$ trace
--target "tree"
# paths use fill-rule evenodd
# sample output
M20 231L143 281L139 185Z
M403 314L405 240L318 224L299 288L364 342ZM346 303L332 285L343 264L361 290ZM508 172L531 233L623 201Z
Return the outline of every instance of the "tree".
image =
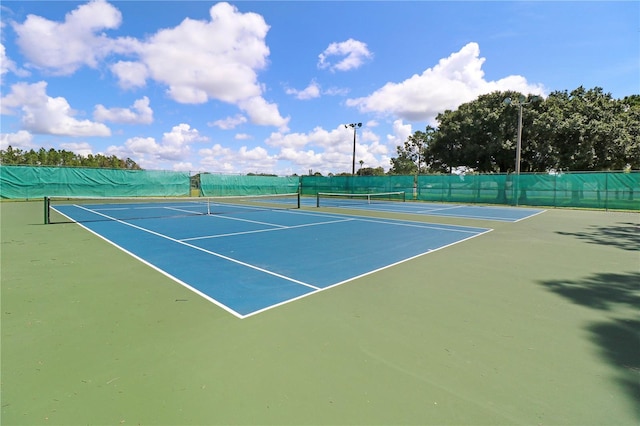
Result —
M398 156L394 158L391 158L390 162L392 166L390 170L389 169L389 174L398 174L402 175L407 174L411 174L415 172L415 164L411 156L410 150L408 146L408 142L405 142L404 148L399 146L397 148L397 152Z
M383 167L378 167L374 168L369 167L365 168L361 168L358 173L359 176L381 176L385 175L385 173Z
M629 167L633 169L640 169L640 95L632 95L624 98L621 102L623 112L620 118L620 126L625 130L621 136L622 140L621 143L622 147L619 154L625 163L624 167Z
M409 136L402 147L398 146L397 149L398 157L391 159L392 167L389 172L391 174L412 174L424 172L428 169L422 165L427 163L425 153L427 148L431 142L436 131L436 129L428 125L424 132L417 130L414 134Z
M52 148L47 151L45 148L40 148L37 152L33 149L25 151L8 146L6 150L0 150L0 162L4 164L44 166L74 166L104 168L111 168L135 170L141 170L140 166L133 160L129 158L125 160L117 158L115 155L110 156L106 156L99 154L94 155L90 154L86 157L64 150L59 151Z
M439 124L438 129L433 138L433 142L428 148L426 154L433 169L442 172L451 172L453 168L461 166L468 167L480 172L491 173L495 172L506 173L515 169L518 109L504 104L506 98L519 98L521 94L514 92L495 92L483 95L476 100L462 105L455 111L447 110L436 117ZM536 107L532 103L523 117L523 131L522 140L527 142L535 115L529 111ZM522 162L524 171L530 169L527 155L523 149ZM532 99L526 98L525 103Z
M520 168L522 172L545 172L558 169L586 171L605 170L620 170L626 167L640 169L640 95L628 96L621 100L614 99L598 87L589 90L579 87L571 92L561 91L553 92L542 102L533 102L533 96L524 97ZM437 115L438 128L428 135L428 142L423 152L425 163L431 171L449 173L456 167L464 166L482 173L509 173L515 171L519 108L502 102L507 98L520 99L521 93L506 91L481 95L476 100L461 105L455 110L447 110ZM422 132L417 132L401 146L397 147L398 156L391 159L392 168L390 173L413 174L417 169L416 141L412 138L420 138Z
M611 95L598 87L587 90L581 86L571 92L559 91L551 93L545 102L538 124L540 135L549 141L550 159L546 165L547 169L578 170L582 171L619 170L629 164L638 167L637 153L639 144L638 137L638 108L637 95L620 100L613 99Z
M2 163L7 164L20 164L22 160L23 152L19 149L14 149L9 145L6 151L0 151Z

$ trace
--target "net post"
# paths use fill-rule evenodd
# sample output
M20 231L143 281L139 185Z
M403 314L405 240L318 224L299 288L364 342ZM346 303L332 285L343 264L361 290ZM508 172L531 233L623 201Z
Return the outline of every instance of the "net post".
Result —
M316 207L319 208L320 206L320 192L317 192L316 195Z
M50 197L46 196L44 196L44 224L50 224Z
M297 193L297 208L300 209L301 207L301 194L299 190Z

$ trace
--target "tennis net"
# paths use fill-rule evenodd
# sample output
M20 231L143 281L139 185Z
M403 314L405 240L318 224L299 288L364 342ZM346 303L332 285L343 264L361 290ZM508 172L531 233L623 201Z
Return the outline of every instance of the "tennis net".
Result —
M368 193L328 193L318 192L316 206L319 207L343 207L353 205L371 204L379 202L404 202L406 199L405 192L401 191L396 192Z
M260 195L250 196L188 197L44 197L44 224L63 222L79 222L113 220L128 220L188 216L245 213L267 210L294 209L300 208L300 197L298 193L289 194Z

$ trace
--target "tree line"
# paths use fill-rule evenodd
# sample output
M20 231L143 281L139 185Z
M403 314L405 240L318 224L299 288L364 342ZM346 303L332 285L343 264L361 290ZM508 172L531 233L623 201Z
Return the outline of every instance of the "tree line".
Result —
M7 150L0 150L0 163L7 165L59 166L106 168L136 170L141 170L141 167L133 160L129 158L123 159L116 157L115 155L107 156L100 154L83 156L70 151L40 148L37 152L33 149L26 151L8 146Z
M640 169L640 95L633 95L620 99L615 99L598 87L587 90L582 86L572 91L555 91L544 99L511 91L489 93L461 106L456 110L447 110L437 115L437 128L429 126L423 131L415 131L397 150L397 156L391 159L390 174L449 173L458 168L483 173L509 173L515 171L519 113L522 113L521 156L521 172L578 171L596 171ZM505 102L507 98L514 101Z

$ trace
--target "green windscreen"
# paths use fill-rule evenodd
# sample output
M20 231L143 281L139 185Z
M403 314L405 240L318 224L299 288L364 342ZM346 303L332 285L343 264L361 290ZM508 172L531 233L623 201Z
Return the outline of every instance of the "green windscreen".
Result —
M640 173L578 173L505 175L506 174L484 175L419 175L415 199L429 201L477 203L541 206L599 208L614 209L626 209L635 210L640 209Z
M241 175L224 175L204 173L200 175L200 187L202 196L241 195L247 195L290 194L299 192L299 178L296 176L289 177L267 176Z
M415 177L406 175L387 175L383 176L331 176L327 177L319 176L301 176L301 183L302 195L316 195L318 192L323 193L378 193L405 192L407 195L407 200L411 198L414 185Z
M599 208L606 209L640 210L640 172L575 172L528 174L466 174L355 176L291 176L287 177L244 175L229 175L202 173L192 176L187 172L49 167L2 165L0 169L0 198L31 199L46 196L102 197L173 196L219 196L289 194L299 193L314 197L319 193L363 194L404 192L406 200L457 203L470 203L534 206Z
M0 198L26 199L39 198L46 196L98 196L105 197L128 196L185 196L189 194L190 186L189 172L82 168L17 166L2 165L0 169Z
M640 172L586 172L584 173L532 174L487 174L399 176L395 175L379 176L302 176L302 195L315 195L319 193L371 193L404 191L407 200L439 202L542 206L573 207L636 210L640 210Z

